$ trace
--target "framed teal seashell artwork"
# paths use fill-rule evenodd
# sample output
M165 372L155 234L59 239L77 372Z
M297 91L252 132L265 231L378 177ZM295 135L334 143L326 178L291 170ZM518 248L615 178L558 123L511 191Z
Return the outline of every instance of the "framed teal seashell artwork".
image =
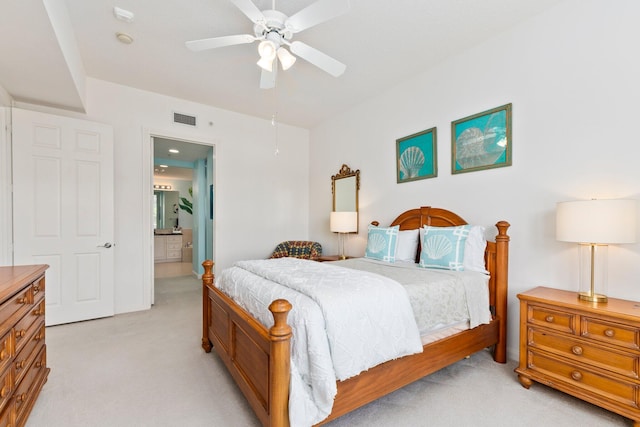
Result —
M437 176L437 158L436 154L437 146L437 129L434 127L396 140L397 183L413 181Z
M502 106L454 121L451 125L452 147L452 174L456 174L507 166L512 166L512 142L511 133L512 129L511 122L512 104L507 104Z

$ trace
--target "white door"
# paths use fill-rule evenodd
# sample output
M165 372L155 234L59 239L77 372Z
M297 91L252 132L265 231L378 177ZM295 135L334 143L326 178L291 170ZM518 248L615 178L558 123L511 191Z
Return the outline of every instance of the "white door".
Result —
M113 129L108 125L19 109L12 109L14 257L14 264L49 264L46 286L46 325L54 325L114 315L114 264L113 155Z

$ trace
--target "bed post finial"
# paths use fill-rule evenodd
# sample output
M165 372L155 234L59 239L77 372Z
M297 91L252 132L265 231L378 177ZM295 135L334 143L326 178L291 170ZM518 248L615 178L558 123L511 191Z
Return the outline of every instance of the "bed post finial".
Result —
M210 318L211 314L210 307L211 302L208 296L208 288L213 287L214 277L212 270L215 263L211 260L205 260L202 264L205 271L202 276L203 304L203 322L202 347L207 353L211 351L212 345L208 335L209 324L211 320Z
M202 276L202 280L204 284L213 284L214 276L212 270L213 270L214 262L211 260L206 260L202 263L203 269L204 267L204 272Z
M269 330L271 346L270 353L270 381L272 385L272 393L269 405L270 426L289 426L288 402L289 394L290 372L290 342L292 335L292 329L287 323L287 316L293 306L286 300L279 299L272 302L269 307L274 319L274 324Z

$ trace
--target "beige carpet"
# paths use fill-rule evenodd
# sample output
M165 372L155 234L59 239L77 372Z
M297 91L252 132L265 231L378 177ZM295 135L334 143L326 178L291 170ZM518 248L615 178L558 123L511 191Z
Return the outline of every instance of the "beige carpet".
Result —
M47 328L48 361L52 371L28 422L27 427L150 427L259 426L258 422L215 353L206 354L200 347L201 333L200 283L190 277L156 280L156 304L151 310L103 319ZM332 427L370 426L491 427L536 426L632 426L629 420L540 385L533 385L529 391L520 386L513 371L516 363L494 364L487 352L481 352L328 424Z

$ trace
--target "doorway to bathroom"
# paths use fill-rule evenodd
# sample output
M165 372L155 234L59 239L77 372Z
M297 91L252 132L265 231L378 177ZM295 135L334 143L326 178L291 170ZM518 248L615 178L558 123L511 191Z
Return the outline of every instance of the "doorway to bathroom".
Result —
M202 261L213 258L213 230L215 146L195 142L152 135L153 155L153 198L152 207L154 279L154 294L158 280L175 279L187 277L199 277L202 273Z

